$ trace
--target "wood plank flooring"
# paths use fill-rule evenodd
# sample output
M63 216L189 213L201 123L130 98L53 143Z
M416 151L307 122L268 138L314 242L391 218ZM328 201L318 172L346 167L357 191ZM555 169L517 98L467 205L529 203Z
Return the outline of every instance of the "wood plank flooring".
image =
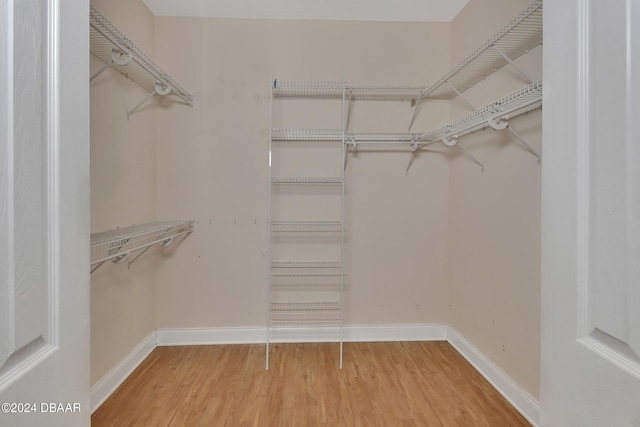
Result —
M237 345L157 347L123 384L92 416L92 426L324 426L503 426L527 426L531 425L447 342L389 342L385 343L344 343L344 370L338 370L338 344L272 344L270 370L264 370L264 345Z

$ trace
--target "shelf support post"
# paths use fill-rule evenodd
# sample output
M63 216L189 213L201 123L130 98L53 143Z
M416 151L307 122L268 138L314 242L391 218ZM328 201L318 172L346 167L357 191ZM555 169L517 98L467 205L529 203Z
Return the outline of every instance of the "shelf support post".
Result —
M416 100L412 100L412 103L415 102L414 108L413 110L412 117L409 124L407 132L408 131L409 133L411 129L417 116L418 111L422 98L424 92L421 92Z
M154 97L157 94L155 90L154 90L138 104L131 110L127 112L127 120L129 120L130 116L131 115L136 111L145 103L150 99Z
M155 89L144 99L131 110L127 114L127 120L129 120L130 115L136 111L145 103L154 96L159 95L168 95L171 91L171 87L158 81L155 85Z
M538 164L541 164L541 154L539 153L535 150L517 133L508 126L505 128L522 144L534 155L536 156L538 160Z
M447 80L446 82L447 84L457 95L459 97L469 106L472 111L475 111L477 108L464 97L465 96Z
M115 62L110 62L108 63L107 63L97 71L90 77L90 83L96 78L103 72L107 69L111 67L114 63Z
M459 143L456 144L473 160L473 161L481 167L482 172L484 172L484 166L468 149L461 144Z
M505 54L494 44L493 46L492 44L493 49L505 59L511 66L527 80L529 84L533 83L533 80L519 67Z
M345 133L349 129L351 113L352 109L353 94L350 90L346 112L346 116Z
M106 261L101 261L101 262L97 264L90 270L90 274L92 274L94 272L103 265Z

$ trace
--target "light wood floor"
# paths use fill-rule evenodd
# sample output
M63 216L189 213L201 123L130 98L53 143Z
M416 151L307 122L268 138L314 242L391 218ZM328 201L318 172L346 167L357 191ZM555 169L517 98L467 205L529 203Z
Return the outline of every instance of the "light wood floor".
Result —
M230 345L174 347L158 347L123 384L92 416L93 426L333 426L509 426L529 426L525 419L503 399L457 351L446 342L393 342L389 343L344 343L344 370L338 370L338 344L274 344L271 348L270 370L264 370L264 345Z

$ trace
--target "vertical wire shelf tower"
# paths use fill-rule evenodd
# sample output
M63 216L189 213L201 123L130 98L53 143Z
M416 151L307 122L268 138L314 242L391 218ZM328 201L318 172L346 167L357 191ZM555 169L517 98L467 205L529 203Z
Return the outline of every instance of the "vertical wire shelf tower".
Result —
M270 87L269 177L268 184L267 302L266 313L266 345L265 368L269 370L270 344L274 341L272 336L276 330L317 333L319 328L335 331L339 345L339 369L343 367L343 318L344 272L345 160L347 153L345 105L347 85L343 82L309 82L272 80ZM281 144L325 143L339 145L341 153L338 176L274 176L274 142ZM340 187L339 220L295 219L273 218L274 188L291 185L302 185L305 195L313 193L317 186ZM273 128L273 110L274 98L287 99L341 100L341 130L286 130ZM293 234L311 243L320 234L326 234L339 248L338 260L286 260L274 259L274 236ZM280 298L277 284L285 280L303 288L309 280L319 280L320 287L328 285L336 299L320 300L315 297L302 301L284 301Z

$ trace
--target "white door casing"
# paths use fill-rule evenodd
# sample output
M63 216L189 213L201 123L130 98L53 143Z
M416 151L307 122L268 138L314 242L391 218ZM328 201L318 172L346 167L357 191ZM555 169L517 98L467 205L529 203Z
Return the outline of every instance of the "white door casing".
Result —
M597 0L547 2L544 13L544 81L543 140L545 156L543 164L542 243L542 333L541 426L640 426L640 59L640 3L632 0L609 2Z
M88 425L90 421L88 370L89 316L88 242L89 238L88 97L88 0L6 0L0 6L0 328L0 426L73 426Z

